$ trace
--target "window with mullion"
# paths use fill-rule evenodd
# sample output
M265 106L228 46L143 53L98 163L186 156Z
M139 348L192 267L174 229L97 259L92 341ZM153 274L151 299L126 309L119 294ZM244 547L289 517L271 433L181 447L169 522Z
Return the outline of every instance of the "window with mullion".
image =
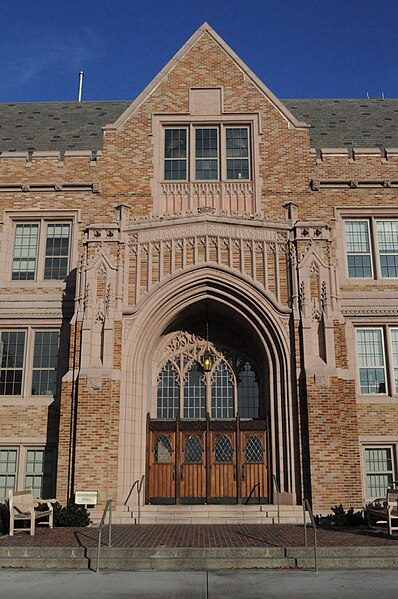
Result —
M0 395L22 395L22 386L25 348L25 331L4 331L0 333Z
M398 278L398 220L385 220L376 222L378 245L381 276L384 278Z
M159 380L157 388L157 418L172 419L176 418L180 408L180 386L177 381L177 374L171 363L167 362L163 368L159 376Z
M199 419L205 418L206 387L204 382L202 369L199 364L194 363L186 375L186 383L184 387L184 418Z
M44 280L61 280L65 278L68 272L69 243L70 239L70 225L65 223L49 223L47 226L46 245L44 271Z
M369 221L351 220L353 221L345 221L345 232L348 272L349 277L354 278L372 278L373 274L371 255L370 237L369 230Z
M187 180L187 128L171 128L164 131L164 180Z
M394 374L395 388L395 393L398 394L398 328L393 328L390 330L391 334L392 353L393 361Z
M385 368L383 331L380 329L368 329L359 329L356 331L357 339L357 351L359 366L360 392L363 394L386 394L386 379Z
M52 468L53 464L52 459L52 455L50 452L40 448L41 449L28 449L27 453L26 462L25 489L32 489L34 498L49 498L52 494Z
M365 463L366 485L366 494L367 498L372 499L380 497L385 497L387 489L393 482L393 468L392 447L367 447L365 450Z
M24 223L22 224L17 224L15 230L14 251L12 269L12 280L25 280L30 281L35 279L36 275L36 265L39 235L39 223Z
M234 387L231 381L231 374L222 362L218 367L214 374L214 382L211 388L211 416L214 420L218 418L225 419L234 418Z
M4 499L8 498L8 490L15 490L16 486L17 468L17 460L18 454L17 449L0 449L0 499Z
M226 155L227 177L228 180L237 180L242 179L246 180L250 178L249 167L249 135L247 127L237 128L226 128Z
M218 128L195 128L195 180L219 180L219 149Z
M57 364L59 336L58 331L35 331L34 336L33 369L32 367L32 387L31 391L32 395L54 395L56 390L57 374L56 370Z

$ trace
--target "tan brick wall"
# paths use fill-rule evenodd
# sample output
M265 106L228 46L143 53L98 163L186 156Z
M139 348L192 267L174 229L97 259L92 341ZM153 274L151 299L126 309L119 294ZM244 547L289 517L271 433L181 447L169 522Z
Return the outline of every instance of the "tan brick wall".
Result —
M397 189L334 189L311 191L310 180L380 180L396 178L396 160L381 161L378 157L361 157L352 162L345 158L326 157L321 163L310 154L309 131L289 129L286 120L209 37L205 36L183 58L120 131L107 131L104 137L103 154L93 166L87 158L65 158L64 164L54 160L35 160L28 168L25 160L0 159L1 183L75 182L100 183L102 192L30 192L0 193L0 214L6 209L80 209L79 250L83 249L84 229L90 223L116 221L115 206L122 202L131 205L131 217L148 215L152 209L153 148L152 113L183 113L188 111L188 88L193 87L223 87L224 112L260 113L262 134L258 153L262 183L261 206L266 216L284 217L283 204L291 201L298 205L298 219L303 220L324 220L334 229L334 206L397 206ZM396 409L387 404L357 406L354 382L332 378L330 388L314 388L313 379L308 378L308 417L312 495L317 510L330 511L330 506L341 502L358 507L362 498L358 435L395 434L397 421ZM100 491L100 503L116 495L118 448L119 405L120 395L118 382L103 378L101 390L89 390L83 377L79 382L76 430L73 429L72 384L65 381L62 393L59 448L57 496L64 501L70 493L70 462L73 452L70 444L76 432L75 485ZM56 435L56 426L48 423L48 408L31 405L21 407L3 405L1 409L0 432L3 436L46 435L49 429ZM56 291L60 294L55 303L60 306L62 286L33 288L27 284L1 288L2 295L19 293L20 300L28 301L33 296L43 298ZM350 363L344 323L336 322L334 328L337 368L347 369ZM71 327L70 369L77 373L80 362L80 346L81 322ZM124 350L121 321L116 321L114 329L114 369L120 369ZM278 256L280 271L279 287L283 304L289 301L285 257ZM131 255L127 304L133 305L135 296L135 263ZM268 283L271 293L276 291L274 253L268 252ZM263 275L263 256L256 252L255 267L258 281ZM141 270L141 292L146 292L149 273ZM153 256L150 279L156 281L159 264ZM251 255L244 253L245 272L251 273ZM374 291L374 285L355 285L355 291ZM299 339L297 333L296 346L297 365L302 358ZM171 269L171 255L165 258L164 273ZM235 251L232 259L238 268L240 256ZM176 267L182 265L182 256L176 254ZM187 264L193 264L193 254L187 253ZM336 247L332 243L332 260L336 261ZM346 285L339 290L344 294L352 289ZM227 252L223 251L222 262L227 263ZM398 289L397 285L388 285L389 291Z

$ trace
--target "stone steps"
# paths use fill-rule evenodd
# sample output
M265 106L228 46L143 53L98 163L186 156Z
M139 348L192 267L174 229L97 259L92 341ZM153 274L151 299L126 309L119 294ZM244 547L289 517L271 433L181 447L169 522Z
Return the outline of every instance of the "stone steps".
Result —
M112 515L112 521L116 524L138 523L138 518L141 524L262 524L278 524L278 508L274 505L220 505L208 504L210 505L146 505L141 508L140 517L137 510L127 511L123 508L116 508ZM280 506L279 517L279 524L303 524L302 506ZM99 521L100 515L94 512L91 516L94 522Z
M0 568L13 568L43 570L87 570L88 564L86 555L86 551L83 547L77 548L51 547L26 547L14 546L0 547Z
M314 569L314 547L290 547L284 548L264 547L194 548L142 547L119 548L102 546L101 549L100 570L129 571L143 570L164 571L187 571L243 569L275 569L279 568L300 569ZM15 568L39 570L96 570L97 551L95 547L86 548L38 547L0 546L0 568ZM379 547L318 547L318 568L324 570L398 568L398 547Z

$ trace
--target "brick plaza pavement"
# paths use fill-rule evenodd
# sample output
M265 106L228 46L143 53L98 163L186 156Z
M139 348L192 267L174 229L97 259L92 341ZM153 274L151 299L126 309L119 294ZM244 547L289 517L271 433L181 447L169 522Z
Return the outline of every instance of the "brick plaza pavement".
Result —
M138 547L142 548L165 547L169 548L180 547L206 548L239 547L298 547L304 544L304 526L292 525L257 525L253 524L237 525L204 525L112 525L112 547ZM60 528L52 529L37 527L35 536L31 537L28 533L21 532L13 537L5 535L0 537L0 547L14 546L31 547L94 547L98 541L98 530L94 528ZM357 547L398 546L398 534L390 537L384 528L338 529L321 527L317 529L318 547ZM308 544L313 545L313 531L308 527ZM107 545L107 526L103 532L103 544Z

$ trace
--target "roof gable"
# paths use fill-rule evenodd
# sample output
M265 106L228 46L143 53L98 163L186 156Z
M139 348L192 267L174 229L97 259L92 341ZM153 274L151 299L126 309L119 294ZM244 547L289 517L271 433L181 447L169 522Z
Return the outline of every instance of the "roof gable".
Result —
M151 95L162 82L166 80L169 74L195 45L206 35L210 37L235 64L262 94L287 121L290 127L297 128L310 127L307 123L298 120L294 115L261 81L238 56L210 26L205 22L191 37L141 93L119 117L113 124L108 124L103 130L121 130L126 122Z

